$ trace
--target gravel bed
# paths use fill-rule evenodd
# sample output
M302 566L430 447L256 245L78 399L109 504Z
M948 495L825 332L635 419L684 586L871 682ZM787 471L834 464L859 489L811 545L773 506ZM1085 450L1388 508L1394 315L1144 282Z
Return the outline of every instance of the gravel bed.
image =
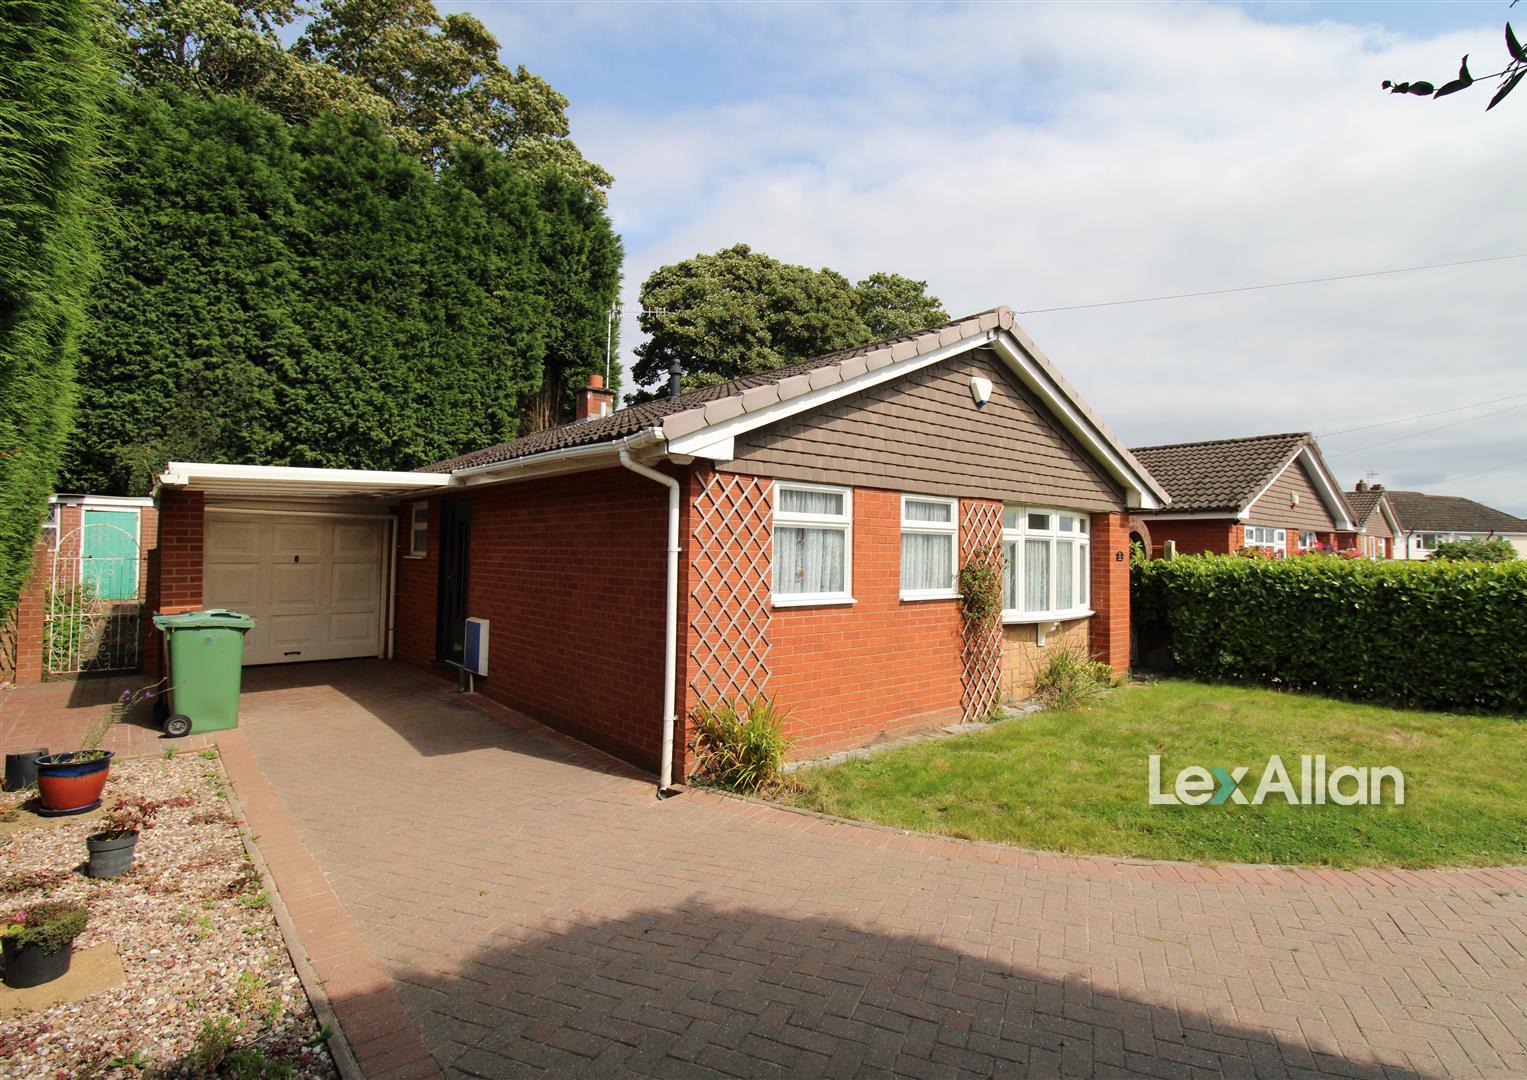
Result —
M125 794L164 803L154 827L141 833L132 870L117 878L98 882L84 876L85 838L101 824L84 821L54 828L26 828L0 840L0 917L45 898L89 901L89 923L75 950L110 942L119 951L127 982L86 999L0 1020L0 1075L35 1077L235 1076L240 1078L337 1076L255 870L248 860L226 799L226 779L214 751L113 763L104 805ZM24 793L0 795L0 814L19 806Z

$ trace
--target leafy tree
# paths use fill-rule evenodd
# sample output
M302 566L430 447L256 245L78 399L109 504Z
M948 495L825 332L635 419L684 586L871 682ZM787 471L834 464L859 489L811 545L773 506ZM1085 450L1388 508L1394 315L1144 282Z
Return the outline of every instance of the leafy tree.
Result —
M142 492L166 459L406 469L511 437L539 410L543 378L564 386L570 370L602 363L605 311L618 290L619 247L602 207L583 184L557 171L529 172L501 152L461 143L432 170L405 152L371 119L359 113L325 113L306 124L289 124L246 98L198 96L165 88L126 97L110 193L129 223L105 253L109 286L94 294L82 369L82 433L70 446L70 485L97 492Z
M116 0L114 37L123 55L123 65L141 87L169 85L201 94L244 94L290 121L307 121L326 111L360 111L376 119L408 152L437 167L459 139L504 151L523 166L559 168L599 193L613 181L607 171L583 158L570 139L565 97L522 67L512 71L498 59L499 44L476 17L464 14L439 15L431 0L321 0L311 9L298 0L232 0L226 4L198 0ZM288 48L281 33L308 17L304 32Z
M635 350L634 381L651 387L663 382L672 363L680 364L685 389L775 369L815 356L934 325L946 318L938 299L925 295L925 284L892 274L877 273L854 286L843 275L826 268L818 270L778 261L741 243L713 254L701 254L654 271L642 285L640 326L651 337ZM627 401L646 400L661 390L629 395Z
M95 268L94 241L101 215L94 184L102 120L100 102L110 89L111 75L94 35L101 13L90 0L3 0L0 4L0 389L0 616L11 609L29 570L32 552L69 431L84 296Z
M1513 561L1517 558L1516 549L1510 541L1501 538L1489 539L1478 538L1469 540L1439 541L1429 558L1433 560L1467 560L1491 562Z
M1456 77L1439 86L1427 80L1401 81L1384 80L1381 87L1391 93L1438 98L1468 89L1478 80L1500 78L1496 91L1486 106L1486 112L1501 102L1527 75L1527 54L1508 21L1503 31L1509 60L1501 70L1484 76L1473 76L1469 70L1469 55L1463 57Z
M913 280L894 273L877 272L857 283L855 290L858 295L860 315L870 332L873 341L913 333L950 320L939 298L926 294L927 282Z

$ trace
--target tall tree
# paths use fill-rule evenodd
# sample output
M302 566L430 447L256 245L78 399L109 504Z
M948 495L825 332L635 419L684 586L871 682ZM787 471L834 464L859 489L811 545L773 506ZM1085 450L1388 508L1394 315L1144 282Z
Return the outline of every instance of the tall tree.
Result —
M111 76L95 38L100 12L90 0L0 0L0 265L0 508L0 616L12 609L30 567L31 555L69 430L84 297L95 267L94 240L101 216L95 189L102 98L109 92Z
M128 95L110 191L132 226L114 237L105 254L110 285L94 294L82 372L82 435L71 445L70 485L98 492L142 492L165 459L404 469L511 437L540 409L543 383L564 384L571 367L602 363L604 315L618 288L619 247L603 209L584 185L556 170L528 171L498 151L461 143L432 170L405 152L374 121L358 113L327 113L306 124L290 124L245 98L198 96L165 88Z
M584 159L569 137L566 98L522 67L512 70L499 60L499 44L477 18L463 14L440 15L430 0L321 0L312 8L296 0L237 0L212 4L202 0L116 0L115 35L127 70L141 86L170 85L202 94L244 94L290 121L305 121L330 110L359 111L376 118L407 152L437 167L458 140L500 150L529 167L554 167L581 181L600 197L613 180L603 168ZM306 18L304 31L289 48L282 36Z
M898 274L877 271L855 285L859 301L859 313L875 341L916 332L949 320L949 316L938 297L927 295L927 282L913 280Z
M741 244L712 254L701 254L654 271L642 285L640 326L650 338L636 349L637 360L632 372L635 382L656 389L674 362L681 367L685 389L775 369L811 357L926 328L947 319L938 298L926 295L926 283L887 273L874 273L855 286L837 271L787 264ZM629 401L645 400L662 391L652 389L627 396Z

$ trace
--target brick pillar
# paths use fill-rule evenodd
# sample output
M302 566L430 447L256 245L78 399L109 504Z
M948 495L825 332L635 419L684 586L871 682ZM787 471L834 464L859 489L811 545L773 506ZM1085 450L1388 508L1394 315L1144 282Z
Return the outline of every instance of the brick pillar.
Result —
M1130 611L1129 534L1128 516L1123 513L1112 512L1104 514L1093 514L1091 518L1091 606L1094 612L1089 629L1089 645L1094 657L1107 663L1117 672L1128 670L1130 654Z
M40 538L34 548L30 574L20 592L15 616L16 630L16 667L14 678L17 685L39 682L42 678L44 662L43 654L46 594L51 585L52 553L46 540Z
M161 492L159 506L157 595L154 610L169 614L198 609L203 605L203 571L204 505L202 492L166 489Z

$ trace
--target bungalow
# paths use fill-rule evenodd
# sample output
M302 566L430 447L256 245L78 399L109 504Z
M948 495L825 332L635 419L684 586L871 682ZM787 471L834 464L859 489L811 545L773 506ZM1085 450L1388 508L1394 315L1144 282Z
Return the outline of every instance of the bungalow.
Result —
M1520 557L1527 558L1527 521L1464 497L1430 495L1415 491L1388 491L1387 495L1401 527L1397 532L1396 558L1425 560L1441 541L1502 538L1512 542Z
M686 719L697 705L768 694L789 716L787 731L807 754L864 743L886 734L985 715L1002 694L1021 694L1045 649L1066 641L1122 670L1129 651L1128 515L1161 508L1167 496L1002 307L918 333L619 410L597 377L580 395L577 421L406 473L170 463L158 484L162 570L153 606L170 612L205 605L248 610L260 621L248 644L248 664L373 655L470 672L480 692L659 774L663 785L686 774ZM957 582L962 564L985 558L1001 569L1003 625L987 630L963 620Z
M1353 531L1351 516L1338 484L1323 460L1313 436L1306 432L1134 448L1132 454L1171 494L1170 504L1164 509L1140 513L1152 540L1152 554L1159 557L1169 539L1180 553L1232 553L1244 548L1264 548L1278 554L1294 553L1319 546L1336 547L1338 533Z
M1370 485L1364 480L1360 480L1352 491L1345 492L1344 496L1352 514L1353 530L1338 533L1338 547L1342 549L1356 549L1369 559L1382 560L1396 558L1395 544L1401 530L1385 489L1380 485Z

